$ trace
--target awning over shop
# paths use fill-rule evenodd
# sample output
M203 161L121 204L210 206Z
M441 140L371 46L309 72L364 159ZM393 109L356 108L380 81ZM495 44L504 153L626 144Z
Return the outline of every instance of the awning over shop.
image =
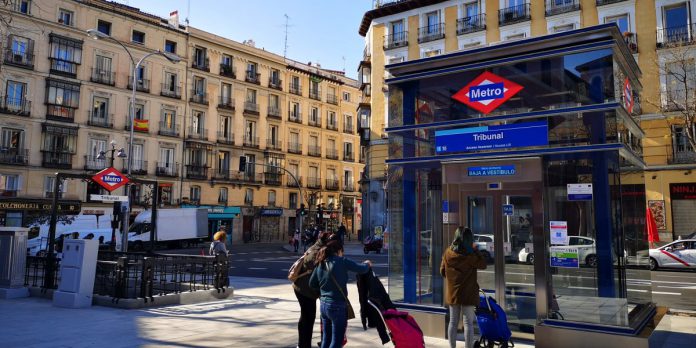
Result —
M208 219L233 219L241 214L241 209L238 207L213 206L209 206L203 205L199 206L189 205L182 205L181 208L204 208L208 210Z

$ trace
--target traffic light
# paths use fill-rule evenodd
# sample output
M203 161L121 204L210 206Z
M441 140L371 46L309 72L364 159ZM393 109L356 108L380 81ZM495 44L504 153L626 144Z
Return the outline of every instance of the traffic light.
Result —
M301 216L305 216L306 214L305 206L304 203L302 203L300 204L299 215Z

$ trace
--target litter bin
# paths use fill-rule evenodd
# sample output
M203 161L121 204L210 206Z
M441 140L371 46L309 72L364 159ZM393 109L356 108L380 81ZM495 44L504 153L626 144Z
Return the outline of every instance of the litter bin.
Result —
M28 229L19 227L0 227L0 298L12 298L25 297L29 296L28 288L24 287L25 269L27 254L27 247Z

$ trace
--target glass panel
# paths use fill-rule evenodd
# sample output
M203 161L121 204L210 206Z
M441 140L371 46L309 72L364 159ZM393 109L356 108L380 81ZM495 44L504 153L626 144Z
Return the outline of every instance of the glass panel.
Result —
M470 227L474 234L474 238L478 245L478 249L488 260L492 262L494 257L494 250L493 245L495 228L493 219L494 215L493 196L467 196L465 200L466 204L466 225ZM478 281L480 289L492 296L495 294L495 272L493 266L489 266L486 270L478 270ZM449 242L454 238L450 238Z

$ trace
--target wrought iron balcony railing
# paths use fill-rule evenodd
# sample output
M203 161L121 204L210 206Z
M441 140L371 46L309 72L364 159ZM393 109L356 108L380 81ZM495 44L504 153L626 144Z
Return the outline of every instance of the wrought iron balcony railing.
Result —
M267 116L273 118L280 119L282 118L281 114L281 110L276 106L268 106L267 112Z
M210 71L209 62L209 58L207 57L200 58L196 59L195 56L192 60L192 68L208 72Z
M147 79L137 79L136 82L136 90L141 92L148 93L150 92L150 81ZM132 90L133 84L133 77L129 75L128 82L128 89Z
M47 103L47 110L46 119L50 120L66 122L74 122L74 119L76 108L69 106L53 104Z
M245 81L251 83L256 84L260 84L260 73L254 72L256 71L247 70L245 76Z
M445 38L445 27L444 23L437 23L439 24L434 24L419 28L418 37L418 42L421 43L433 41Z
M113 86L115 85L115 73L109 70L93 68L90 80L93 82L106 85Z
M178 163L166 162L157 162L156 170L156 174L157 176L168 177L177 177L178 175Z
M244 113L247 114L258 116L260 114L259 109L259 104L253 102L247 101L244 104Z
M486 29L485 18L485 14L480 14L478 15L461 18L457 20L457 34L459 35L482 31Z
M191 94L190 101L191 102L204 105L209 105L207 93L202 91L191 90Z
M302 154L302 143L288 142L288 151L289 153L298 154Z
M30 69L34 69L34 55L30 52L14 50L11 48L5 48L4 62L5 64Z
M161 96L169 97L170 98L181 99L181 88L178 86L174 86L167 84L162 83L164 84L161 84Z
M220 75L223 76L232 78L236 78L236 70L232 65L221 63L220 66Z
M27 165L28 163L29 154L28 149L6 148L0 147L0 163L4 164L21 165Z
M402 31L400 32L394 33L384 36L384 43L383 48L386 50L391 49L408 46L408 31Z
M217 134L217 142L221 144L234 145L234 135L229 131L218 131Z
M696 41L695 35L696 23L691 23L690 25L666 27L657 31L657 47L660 48L688 45L693 45Z
M31 108L31 102L23 98L15 98L7 96L3 96L0 100L0 112L7 114L11 114L21 116L30 116Z
M218 105L217 107L221 109L232 110L236 109L235 108L234 104L234 100L232 97L228 96L220 96L219 99Z
M556 15L580 10L580 5L579 0L560 0L562 1L554 0L546 0L546 16L552 16Z
M113 115L100 112L90 111L88 119L88 125L97 127L108 128L113 128Z
M524 4L505 8L499 10L499 25L503 26L520 22L527 21L531 20L531 12L529 2Z

